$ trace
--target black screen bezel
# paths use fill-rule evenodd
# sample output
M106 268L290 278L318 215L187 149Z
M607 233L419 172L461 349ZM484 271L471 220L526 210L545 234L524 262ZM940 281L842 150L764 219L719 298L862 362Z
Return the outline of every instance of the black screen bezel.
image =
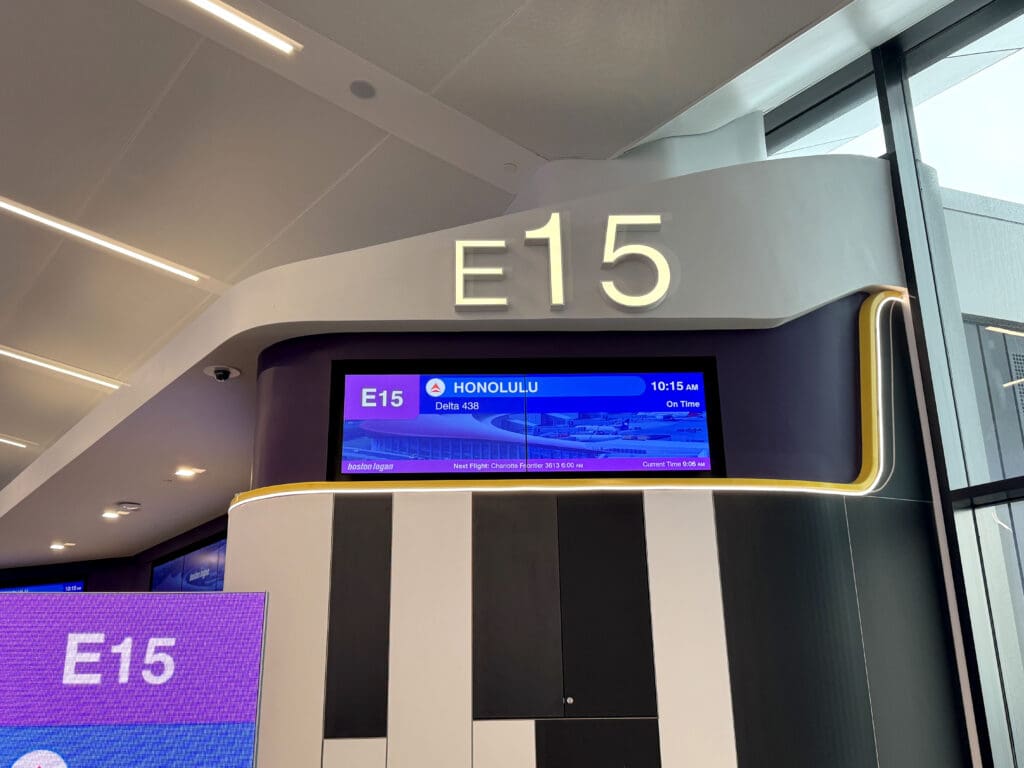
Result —
M551 358L433 359L360 359L336 360L332 362L326 480L337 482L377 482L421 480L465 480L468 486L479 480L528 480L535 481L574 479L629 478L727 478L716 359L710 356L695 357ZM622 373L702 373L704 381L708 436L712 470L632 472L537 472L346 474L341 473L344 390L345 375L354 374L424 374L424 370L439 375L509 374L518 371L541 374Z

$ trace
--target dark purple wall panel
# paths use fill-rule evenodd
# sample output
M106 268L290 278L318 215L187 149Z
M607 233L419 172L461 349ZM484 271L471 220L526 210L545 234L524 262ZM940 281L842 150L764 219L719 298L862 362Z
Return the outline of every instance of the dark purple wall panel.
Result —
M848 482L858 474L860 455L857 316L864 295L850 296L782 326L767 330L680 332L390 333L310 336L281 342L263 351L259 363L259 401L255 436L254 487L286 483L322 480L326 477L331 365L334 359L423 359L426 373L431 359L455 358L480 359L543 357L713 356L717 358L727 470L731 477L785 478Z

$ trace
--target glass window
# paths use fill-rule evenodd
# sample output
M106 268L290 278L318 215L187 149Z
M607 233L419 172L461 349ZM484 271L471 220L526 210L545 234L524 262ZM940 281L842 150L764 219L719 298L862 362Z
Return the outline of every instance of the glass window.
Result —
M850 154L877 157L884 155L886 151L877 96L873 86L873 78L869 76L832 98L814 108L812 115L799 118L801 130L770 150L770 158L785 158L826 154Z
M965 584L970 610L970 621L978 662L984 709L996 768L1016 768L1022 764L1015 755L1024 745L1024 665L1021 641L1024 636L1024 566L1021 559L1021 547L1024 542L1024 504L1014 503L980 507L956 513L956 526L964 570Z
M952 487L956 488L1024 475L1024 151L1020 134L1024 119L1024 17L1020 17L953 51L909 78L920 153L923 164L923 188L944 347L934 342L928 347L931 355L944 355L950 381L935 383L952 395L943 435ZM933 340L938 329L925 328Z

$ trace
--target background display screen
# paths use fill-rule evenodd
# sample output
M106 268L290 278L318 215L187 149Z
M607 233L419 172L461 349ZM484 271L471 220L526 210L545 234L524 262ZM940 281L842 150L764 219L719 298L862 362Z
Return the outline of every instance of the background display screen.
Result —
M0 766L38 768L203 766L207 768L249 768L254 764L256 724L265 604L264 594L83 594L74 595L2 594L0 602Z
M73 582L68 582L44 584L4 588L0 589L0 593L63 593L84 592L84 581L75 581Z
M169 592L184 591L188 592L219 591L223 590L226 540L220 540L153 566L151 588L155 592Z
M370 476L519 475L710 475L722 472L717 408L709 407L709 395L715 395L713 362L675 360L672 369L607 370L610 361L589 361L589 370L562 372L513 367L504 360L501 372L475 372L470 362L457 373L450 362L421 372L385 372L388 365L376 362L377 371L365 370L372 363L361 362L356 373L349 362L335 378L341 404L340 452L336 452L335 476L354 478Z

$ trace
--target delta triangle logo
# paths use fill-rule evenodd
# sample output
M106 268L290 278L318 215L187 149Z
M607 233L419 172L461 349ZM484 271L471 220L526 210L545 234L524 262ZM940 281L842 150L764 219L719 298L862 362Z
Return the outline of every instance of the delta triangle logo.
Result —
M51 751L45 750L36 750L25 755L18 759L12 766L12 768L68 768L66 762L57 754Z
M425 388L428 395L435 398L441 397L445 393L446 387L444 381L438 378L432 378L426 382Z

